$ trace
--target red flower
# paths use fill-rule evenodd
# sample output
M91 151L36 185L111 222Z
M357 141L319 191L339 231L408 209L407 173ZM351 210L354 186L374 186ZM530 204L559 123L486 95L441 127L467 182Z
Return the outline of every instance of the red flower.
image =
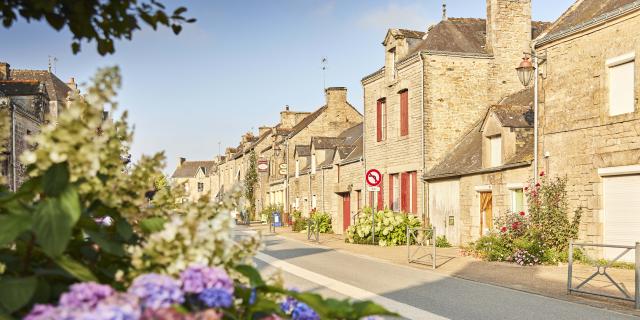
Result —
M502 234L503 233L507 231L507 227L505 226L504 225L501 229Z
M525 212L524 211L520 211L522 212L519 212L520 216L525 216Z
M528 189L528 187L526 187L525 186L524 191L527 191Z
M515 230L518 228L518 223L516 222L512 224L512 229Z
M536 183L535 187L536 185L536 187L540 187L540 183Z
M542 170L539 175L541 176L539 177L543 177L545 174L544 170L543 172Z

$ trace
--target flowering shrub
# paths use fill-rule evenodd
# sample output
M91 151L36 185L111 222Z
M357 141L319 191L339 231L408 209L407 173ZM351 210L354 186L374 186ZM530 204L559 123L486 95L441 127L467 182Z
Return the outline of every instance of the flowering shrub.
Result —
M307 226L307 219L303 217L302 216L302 212L301 212L297 210L292 212L292 231L297 232L301 231L306 230Z
M331 217L329 214L320 212L312 212L311 218L310 218L313 222L319 229L320 234L321 233L333 233L332 228Z
M406 244L406 233L407 227L414 228L421 226L420 220L415 216L404 213L395 213L388 210L375 212L375 237L380 246L393 246ZM359 216L355 223L348 228L346 241L353 243L372 243L372 209L367 207L363 209L363 214Z
M570 240L577 236L581 215L581 208L576 210L571 221L568 215L568 203L566 197L566 180L558 178L552 180L541 172L539 182L532 182L524 189L528 203L528 214L523 211L515 213L509 212L495 219L494 224L498 230L492 230L491 234L482 237L477 241L469 246L468 253L490 261L510 261L522 265L531 265L543 263L556 263L567 260L566 251Z

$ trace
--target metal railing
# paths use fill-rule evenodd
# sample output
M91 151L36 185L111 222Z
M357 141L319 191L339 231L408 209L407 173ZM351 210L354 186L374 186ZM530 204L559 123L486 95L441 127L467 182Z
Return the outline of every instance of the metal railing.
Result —
M307 222L307 239L311 241L319 242L319 223L313 219L308 219Z
M407 227L406 236L407 253L408 263L415 263L427 265L431 264L432 268L436 270L436 231L435 227L429 228L411 228ZM428 257L431 259L424 259Z
M575 243L571 239L569 246L568 269L568 278L567 285L568 295L573 292L593 295L598 296L635 302L635 308L640 310L640 242L636 242L635 246L614 245L604 244ZM599 264L597 260L594 260L593 266L597 268L595 272L575 287L573 287L573 272L574 250L575 245L582 248L587 247L614 248L624 249L617 257L603 265ZM633 296L624 288L617 283L607 271L615 262L633 250L635 253L635 292ZM603 293L584 290L582 287L598 276L603 276L610 281L613 286L624 296L619 296Z

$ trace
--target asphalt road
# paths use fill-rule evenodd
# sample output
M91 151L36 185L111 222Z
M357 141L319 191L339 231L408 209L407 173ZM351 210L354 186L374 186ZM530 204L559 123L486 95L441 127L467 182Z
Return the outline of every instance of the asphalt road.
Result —
M639 318L611 311L519 291L446 276L426 270L420 270L310 245L276 236L268 235L264 237L265 249L256 256L256 263L265 275L281 270L288 287L295 287L301 290L310 290L328 296L339 298L367 299L372 300L409 319L574 319L578 320L595 319L637 319ZM246 232L239 228L238 232Z

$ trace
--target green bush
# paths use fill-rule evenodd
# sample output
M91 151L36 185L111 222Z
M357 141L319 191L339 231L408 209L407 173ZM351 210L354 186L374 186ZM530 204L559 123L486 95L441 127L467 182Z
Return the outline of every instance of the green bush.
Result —
M395 213L385 208L385 210L376 212L375 217L375 239L380 246L389 246L402 245L406 244L406 234L407 226L414 228L421 226L421 222L416 216L403 213ZM363 213L347 230L347 235L346 242L360 244L368 243L369 244L373 242L372 235L372 209L367 207L363 209Z
M445 235L440 236L436 237L436 247L441 248L448 248L452 246L448 241Z
M321 233L333 233L331 220L331 216L326 213L317 212L313 213L310 219L314 224L314 226L318 226L320 234Z
M507 261L513 252L511 247L511 243L506 239L496 234L490 234L480 238L474 243L470 244L470 247L474 255L482 259L490 261Z
M292 214L292 231L297 232L299 232L307 229L307 219L303 217L301 212L296 210Z

